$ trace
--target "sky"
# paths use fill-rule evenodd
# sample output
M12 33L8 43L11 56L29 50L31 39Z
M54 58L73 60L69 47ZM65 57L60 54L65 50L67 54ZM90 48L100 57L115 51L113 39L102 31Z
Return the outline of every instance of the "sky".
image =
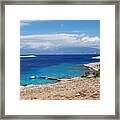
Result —
M20 48L21 54L98 54L100 50L100 21L98 20L36 20L32 21L28 20L25 20L20 22Z

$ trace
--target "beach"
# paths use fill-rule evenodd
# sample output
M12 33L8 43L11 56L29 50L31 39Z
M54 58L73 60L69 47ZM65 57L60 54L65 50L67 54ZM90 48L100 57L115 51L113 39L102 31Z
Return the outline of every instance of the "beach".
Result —
M53 84L35 85L21 86L20 89L20 99L23 100L99 100L100 98L100 76L99 78L100 70L100 64L100 63L98 62L94 63L84 64L84 66L91 70L92 68L93 72L86 75L86 74L80 77L67 78L63 78L59 79L59 82Z

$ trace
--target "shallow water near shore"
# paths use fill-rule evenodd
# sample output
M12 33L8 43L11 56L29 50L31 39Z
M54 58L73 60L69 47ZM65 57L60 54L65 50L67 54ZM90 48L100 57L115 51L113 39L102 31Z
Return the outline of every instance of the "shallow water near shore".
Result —
M38 77L43 76L45 76L54 78L75 77L83 75L85 72L89 70L85 67L80 65L84 64L98 62L101 60L99 59L93 58L98 56L100 55L92 54L94 55L37 55L34 57L24 57L20 58L20 85L40 84L46 84L58 82L55 80L48 80L40 78ZM34 79L30 79L31 76L35 76L38 78Z

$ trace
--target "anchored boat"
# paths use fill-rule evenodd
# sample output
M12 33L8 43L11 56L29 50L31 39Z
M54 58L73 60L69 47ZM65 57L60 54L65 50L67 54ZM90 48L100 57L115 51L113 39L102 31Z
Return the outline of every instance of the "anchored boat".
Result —
M36 79L36 77L35 76L31 76L30 79Z

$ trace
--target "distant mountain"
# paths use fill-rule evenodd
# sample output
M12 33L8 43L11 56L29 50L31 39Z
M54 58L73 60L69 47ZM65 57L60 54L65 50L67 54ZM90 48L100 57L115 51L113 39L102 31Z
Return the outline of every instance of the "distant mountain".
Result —
M44 49L25 49L25 48L21 50L21 54L100 54L100 49L98 48L82 47L60 47L62 48L58 47L60 48L48 49L50 50L46 49L42 50Z

